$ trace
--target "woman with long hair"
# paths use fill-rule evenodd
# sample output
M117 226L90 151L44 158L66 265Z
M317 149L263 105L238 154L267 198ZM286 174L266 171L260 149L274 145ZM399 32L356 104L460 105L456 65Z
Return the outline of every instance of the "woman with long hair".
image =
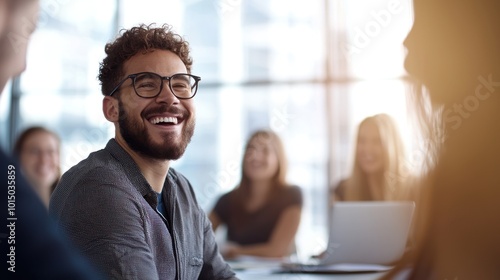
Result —
M414 0L414 24L404 43L408 51L405 63L405 67L421 86L417 87L417 105L420 110L425 130L439 149L430 151L430 155L437 154L428 174L422 182L423 195L420 210L417 249L411 258L403 260L398 268L388 275L385 279L393 279L402 269L410 267L407 279L500 279L500 268L497 263L500 258L500 223L498 216L500 209L500 130L498 124L500 117L500 19L500 0L457 1L447 0Z
M282 142L277 134L268 130L259 130L252 134L246 145L242 165L242 177L238 186L233 190L223 195L217 202L209 217L212 223L214 231L222 224L227 225L227 241L231 243L221 252L227 258L234 258L241 255L250 255L264 257L283 257L291 253L294 243L294 239L300 222L302 203L302 195L300 189L296 186L291 185L286 181L287 169L287 160Z
M335 201L371 201L402 200L410 198L410 189L407 184L411 177L408 169L404 146L395 122L392 117L386 114L379 114L365 118L359 125L358 129L353 168L351 174L348 178L344 179L333 189Z

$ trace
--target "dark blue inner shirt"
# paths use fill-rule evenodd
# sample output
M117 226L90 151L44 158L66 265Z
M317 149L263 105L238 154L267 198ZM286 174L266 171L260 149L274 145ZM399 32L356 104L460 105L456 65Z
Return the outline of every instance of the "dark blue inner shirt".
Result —
M157 209L166 219L166 210L162 196L162 194L160 193L156 193L158 198L158 202Z

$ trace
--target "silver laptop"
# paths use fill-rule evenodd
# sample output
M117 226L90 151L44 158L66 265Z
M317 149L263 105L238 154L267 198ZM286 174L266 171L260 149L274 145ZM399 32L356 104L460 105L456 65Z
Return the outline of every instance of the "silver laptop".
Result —
M349 263L374 264L380 264L384 265L391 264L398 260L403 254L406 248L414 210L414 202L336 202L332 208L328 246L324 255L320 260L320 264Z
M387 269L403 255L407 244L415 206L414 202L381 202L336 202L332 208L330 224L328 246L320 259L304 264L285 265L287 269L297 272L318 272L331 269L335 270L339 264L348 264L371 265L374 269L378 264L382 270ZM358 266L366 268L370 266Z

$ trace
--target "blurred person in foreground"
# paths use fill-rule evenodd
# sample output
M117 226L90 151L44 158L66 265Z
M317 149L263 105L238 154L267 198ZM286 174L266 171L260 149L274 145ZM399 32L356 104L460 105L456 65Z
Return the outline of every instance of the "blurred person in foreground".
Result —
M141 25L121 32L119 36L105 47L106 56L100 66L99 78L103 95L102 107L105 118L115 125L115 137L110 140L104 149L94 152L63 175L51 199L49 210L64 230L84 254L111 279L235 279L235 275L219 253L209 219L198 204L191 184L183 175L170 167L170 163L182 156L194 132L195 124L195 110L194 101L200 77L191 74L192 62L188 42L172 31L168 24L160 27Z
M279 258L285 257L294 252L294 239L300 223L302 204L302 194L300 188L286 182L287 168L287 161L285 151L281 140L277 134L268 130L258 130L252 134L247 143L242 163L242 179L236 188L220 197L209 216L213 227L214 231L221 225L225 225L227 229L227 244L221 249L225 258L235 258L246 255L262 257Z
M61 173L60 166L60 140L58 135L52 131L40 126L34 126L26 129L20 134L14 146L14 154L18 159L21 165L22 173L40 197L48 210L50 197L56 186L60 178Z
M500 279L500 268L497 263L500 258L500 221L497 214L500 210L500 130L498 125L500 111L500 0L459 1L447 0L414 0L414 24L404 44L408 50L405 67L421 86L416 98L424 130L433 141L428 155L437 154L436 158L431 158L428 175L422 183L425 192L422 197L418 246L413 256L402 261L398 268L388 275L385 279L393 279L399 276L406 279ZM406 269L407 275L402 273Z
M42 202L21 174L19 164L0 150L0 169L3 175L4 187L0 195L2 210L1 220L3 224L0 234L0 279L58 279L62 280L71 279L101 279L83 258L75 254L74 250L65 238L58 230L47 214L46 208ZM9 79L20 74L25 68L27 47L30 37L36 26L39 4L38 0L0 0L0 93L1 93Z
M26 57L28 44L32 34L36 28L38 18L39 4L39 0L0 0L0 58L1 62L0 71L0 89L3 90L10 79L18 75L24 71L26 67Z

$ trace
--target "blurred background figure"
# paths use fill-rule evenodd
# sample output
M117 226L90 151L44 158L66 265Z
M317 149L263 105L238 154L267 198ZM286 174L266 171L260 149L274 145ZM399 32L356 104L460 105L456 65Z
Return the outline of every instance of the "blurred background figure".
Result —
M38 126L34 126L23 131L18 137L14 147L14 154L18 159L21 165L22 172L48 208L50 197L58 182L61 174L60 165L60 140L57 134L43 127Z
M263 257L273 257L277 258L286 256L293 252L294 246L294 239L300 223L302 204L302 194L300 188L286 183L287 167L287 161L283 145L278 135L271 131L260 130L252 134L247 143L242 164L242 177L238 186L233 190L223 195L217 202L209 217L212 223L214 231L221 225L226 225L228 246L222 246L221 253L227 258L234 258L243 255L249 255Z
M5 28L7 24L8 17L7 15L8 11L8 7L10 0L0 0L0 34L3 34Z
M22 73L26 67L26 58L28 45L31 35L36 28L37 22L37 16L32 16L38 14L39 8L39 1L35 0L25 0L11 1L1 1L5 4L0 4L10 9L10 15L0 18L0 30L4 26L6 32L0 39L0 59L2 66L0 69L0 90L4 88L9 79Z
M417 80L416 95L417 105L420 110L423 127L429 138L434 140L439 153L435 164L423 184L425 192L421 216L423 224L416 253L411 261L412 269L407 279L500 279L500 270L498 263L500 256L500 222L497 214L500 210L500 144L500 130L497 123L500 118L500 35L500 0L461 1L441 0L414 0L414 24L405 41L407 52L405 68ZM385 279L394 279L394 275L390 274ZM436 131L435 127L442 127L443 131Z
M404 145L394 120L388 114L378 114L366 118L359 124L355 152L353 168L350 177L342 180L338 184L333 190L332 200L336 201L362 201L403 200L410 199L410 188L408 183L411 179L407 169Z
M0 231L0 279L102 279L87 262L74 252L66 239L57 229L42 203L19 170L19 166L15 160L8 156L0 148L0 168L4 173L6 179L3 192L0 196L0 205L6 207L2 213L1 219L5 221L9 220L9 227L4 225ZM0 0L0 94L10 78L20 74L24 70L26 63L26 48L37 23L39 8L39 0ZM15 242L6 238L15 236ZM16 37L18 41L11 40Z

